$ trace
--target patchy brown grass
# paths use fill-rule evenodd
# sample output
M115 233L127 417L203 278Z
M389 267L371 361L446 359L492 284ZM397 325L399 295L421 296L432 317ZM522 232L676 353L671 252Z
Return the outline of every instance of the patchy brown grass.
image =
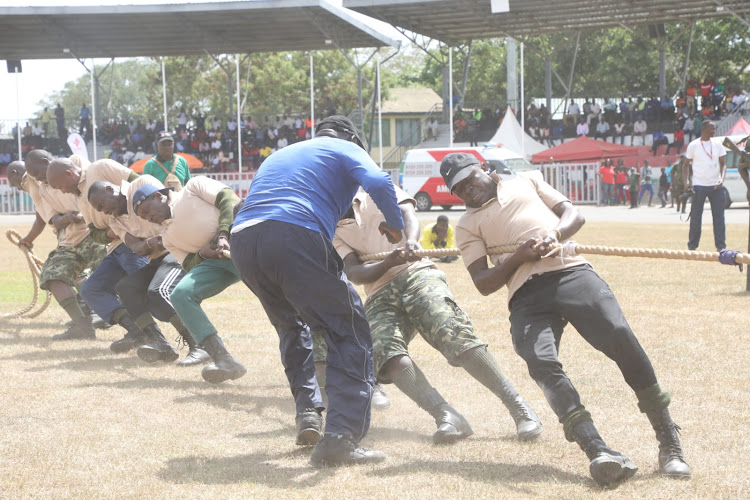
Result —
M392 408L375 414L366 443L387 452L388 460L381 465L318 471L307 466L309 451L294 446L294 407L279 360L276 336L254 296L240 284L204 304L234 355L249 368L245 378L216 387L203 382L197 369L147 365L132 355L113 356L107 346L123 334L118 327L100 333L100 340L53 343L48 338L62 329L65 313L55 304L38 319L0 322L0 496L8 498L441 498L513 498L536 497L573 498L731 498L750 495L750 477L743 465L748 453L748 346L750 328L744 275L719 264L593 256L590 261L611 286L656 369L662 385L673 393L672 414L682 427L683 444L695 477L689 482L667 480L656 475L657 444L645 416L638 412L635 398L613 363L589 346L570 328L562 339L561 358L609 445L627 454L641 468L633 480L612 491L598 489L589 478L586 458L576 446L565 441L559 424L511 346L505 291L486 298L476 292L460 262L442 266L460 305L472 316L479 336L487 342L519 390L531 402L545 424L545 432L535 444L515 442L512 422L498 400L460 369L452 368L419 338L412 344L412 356L443 395L469 419L476 433L470 439L449 447L435 447L430 440L435 423L391 385ZM588 224L577 239L584 243L651 247L684 248L687 225L607 224ZM19 298L4 297L0 312L12 311L31 295L30 282L18 285L18 272L26 268L21 253L5 242L0 245L0 275L21 289ZM728 227L730 247L743 248L747 233L745 226ZM50 231L37 244L43 257L54 243ZM703 247L710 250L711 234L708 225Z

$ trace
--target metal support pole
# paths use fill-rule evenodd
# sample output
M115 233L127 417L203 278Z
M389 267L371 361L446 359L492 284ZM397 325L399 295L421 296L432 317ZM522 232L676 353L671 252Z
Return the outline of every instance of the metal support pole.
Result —
M546 106L549 113L552 113L551 105L552 83L551 59L549 54L546 54L545 59L545 92Z
M91 82L91 97L92 101L91 120L91 125L93 148L93 157L91 161L96 161L97 157L96 130L96 114L95 91L95 63L93 57L92 59Z
M690 32L688 45L685 60L681 82L680 90L683 91L686 89L686 81L692 44L693 37L695 25L694 20L691 24L691 28Z
M448 58L449 62L449 103L449 147L453 147L453 137L454 133L453 126L453 88L452 69L453 65L452 56L452 47L449 46Z
M309 57L310 61L310 112L311 128L310 132L311 138L315 138L315 114L314 91L314 73L313 54L311 53Z
M166 131L168 130L167 121L167 98L166 89L165 66L164 61L162 58L161 63L162 80L163 94L163 118L164 130Z
M526 134L525 129L525 109L524 86L524 44L523 41L520 45L520 90L521 112L521 125L522 129L521 140L521 148L522 158L526 159L525 148L525 138Z
M241 133L242 129L241 124L240 93L240 57L238 53L236 56L236 90L237 120L237 128L238 150L238 171L241 175L242 171L242 138Z
M358 100L359 120L359 124L356 124L360 133L363 133L364 128L363 105L362 82L362 69L359 65L357 68L357 78Z
M517 52L517 41L509 36L506 40L506 84L507 104L513 108L516 113L518 110L518 99Z
M381 108L382 104L381 97L380 74L380 60L379 55L376 60L376 68L377 72L376 75L377 97L378 121L378 134L379 156L379 165L382 170L383 167L383 147L382 124L382 119Z
M664 38L660 38L659 41L660 42L659 49L659 96L662 100L666 95L666 50Z
M22 159L22 131L20 125L21 121L20 104L20 90L19 73L17 65L15 68L16 89L17 105L17 131L18 153L18 160L21 161Z

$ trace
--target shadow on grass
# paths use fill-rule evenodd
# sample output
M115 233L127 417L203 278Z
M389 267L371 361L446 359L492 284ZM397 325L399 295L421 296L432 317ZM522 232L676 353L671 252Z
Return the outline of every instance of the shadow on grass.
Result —
M181 484L197 483L204 484L231 484L248 483L264 485L268 487L288 489L302 489L317 485L336 473L336 469L314 469L306 465L312 448L301 448L292 451L276 454L261 452L229 457L211 458L196 456L170 459L162 470L157 473L158 477L170 483ZM297 464L291 466L274 463L274 461L292 458L306 464L302 468Z
M493 462L459 461L461 462L417 460L376 469L367 473L373 476L384 477L407 476L422 473L437 474L453 476L464 480L491 483L521 484L526 483L557 483L561 482L574 483L589 483L593 487L598 488L590 477L571 473L550 465L537 464L533 465L522 465Z
M137 358L131 358L104 357L93 359L89 358L81 359L75 359L47 365L28 368L24 371L31 372L41 372L57 370L86 371L113 371L120 372L124 370L140 368L142 364ZM56 358L54 351L49 351L49 358ZM96 350L96 355L101 355L105 350Z
M382 441L406 441L418 443L427 446L432 445L432 436L428 434L423 434L416 432L402 429L387 427L381 427L371 426L368 432L368 439L372 439L377 442Z
M147 378L137 376L130 380L124 380L112 382L101 382L85 384L81 384L75 387L83 388L98 387L104 387L127 390L136 389L159 389L182 390L191 390L205 388L205 382L197 380L195 381L177 380L168 378ZM133 368L137 369L142 367L142 362L136 358L132 360L126 360L120 367L122 369ZM133 375L132 371L128 374ZM125 364L129 361L131 364Z
M52 349L38 350L25 352L7 356L0 357L0 360L35 361L58 360L72 358L86 358L79 361L90 361L92 357L97 357L110 352L104 348L81 348L79 349L64 349L58 350Z
M207 404L224 410L248 413L259 413L268 408L276 408L287 413L292 416L295 414L295 406L294 401L291 395L279 396L242 394L223 392L211 393L193 394L188 396L180 397L175 400L176 403L198 403ZM207 383L204 383L201 387L206 388ZM293 424L293 417L291 421Z

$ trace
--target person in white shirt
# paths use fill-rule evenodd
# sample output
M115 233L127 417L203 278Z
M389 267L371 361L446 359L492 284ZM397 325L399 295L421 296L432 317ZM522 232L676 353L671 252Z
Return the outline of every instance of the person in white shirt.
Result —
M576 133L578 137L585 136L587 136L589 132L589 127L586 121L584 121L582 117L576 129Z
M718 140L712 139L716 131L716 124L711 121L704 121L701 126L701 136L688 144L685 154L686 160L683 164L683 177L685 181L685 191L693 189L694 193L691 205L688 249L696 250L700 243L702 219L705 200L709 199L713 220L714 243L718 252L726 248L725 235L725 222L724 215L726 194L723 185L726 172L725 163L726 149Z
M232 132L235 132L237 128L237 122L231 119L227 122L227 129Z
M134 156L133 159L134 162L138 161L147 157L142 147L138 146L137 151Z
M634 141L636 137L641 137L641 145L645 145L645 137L647 129L647 122L641 116L633 125L633 134L631 138L631 145L635 145Z
M591 126L591 122L592 120L596 120L598 121L600 113L601 113L601 107L594 101L593 101L590 108L591 112L587 115L587 124L590 128Z
M32 128L32 135L35 136L39 136L39 138L42 134L42 128L35 122Z
M218 131L221 127L221 120L217 117L215 117L212 124L213 125L213 129Z
M178 126L181 128L186 128L187 122L187 115L185 111L185 108L183 107L178 115Z
M123 164L128 167L131 163L131 162L135 155L135 153L131 151L126 149L126 150L123 155Z
M287 146L288 145L288 141L285 136L283 136L278 140L277 145L277 147L279 150Z

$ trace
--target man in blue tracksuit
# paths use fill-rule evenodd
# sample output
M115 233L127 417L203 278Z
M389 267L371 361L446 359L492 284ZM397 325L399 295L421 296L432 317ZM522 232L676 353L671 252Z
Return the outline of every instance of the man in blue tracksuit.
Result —
M281 357L296 404L297 444L310 445L317 443L310 462L317 467L380 461L386 457L382 452L363 449L358 444L368 431L374 378L371 335L361 300L343 272L343 263L331 243L337 223L348 210L359 187L369 193L384 216L380 231L393 243L402 241L404 224L390 177L378 168L366 152L352 122L344 116L331 116L318 123L314 140L297 143L276 152L263 163L253 181L247 200L235 219L231 237L231 257L244 282L259 299L280 338ZM310 328L323 333L328 349L326 390L329 404L325 433L321 440L323 403L316 379Z

